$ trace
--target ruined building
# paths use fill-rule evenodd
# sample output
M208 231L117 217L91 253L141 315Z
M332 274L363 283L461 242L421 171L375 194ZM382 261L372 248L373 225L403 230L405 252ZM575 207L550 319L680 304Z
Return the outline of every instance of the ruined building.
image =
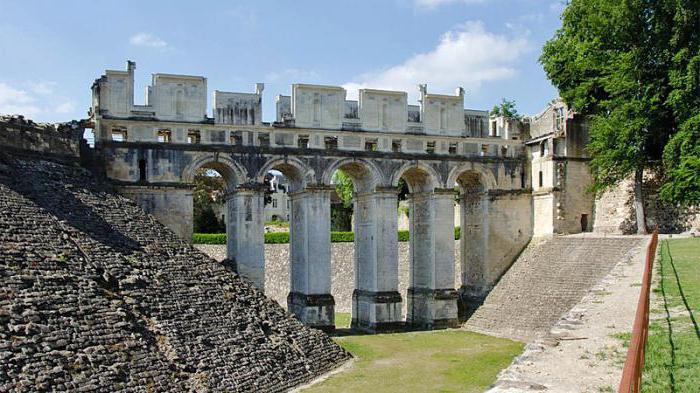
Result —
M262 123L262 84L256 84L254 93L214 92L211 117L207 112L207 80L199 76L154 74L143 105L134 105L134 63L129 62L125 71L108 71L94 82L90 124L94 128L97 153L108 177L122 192L187 240L192 232L192 178L199 168L214 168L226 179L228 255L238 271L264 290L263 215L262 179L269 170L280 170L289 181L291 208L290 249L291 285L287 308L308 325L332 330L334 300L330 294L330 178L340 168L352 177L355 187L355 290L353 296L353 327L370 331L391 330L404 324L401 302L408 302L406 324L426 328L457 325L459 299L467 303L486 294L534 235L582 231L581 223L590 217L594 201L579 192L579 178L567 182L567 176L578 176L587 159L580 146L566 146L572 135L581 138L575 117L565 109L562 118L545 113L531 122L490 117L488 112L464 109L464 90L459 87L454 95L432 94L421 84L419 106L407 103L407 92L361 89L358 101L347 100L343 87L294 84L290 96L280 95L276 98L276 122ZM397 183L403 177L409 186L411 287L405 295L397 292ZM460 203L462 286L454 289L453 230L455 199ZM543 143L552 145L548 151L538 152ZM529 138L532 127L536 143Z

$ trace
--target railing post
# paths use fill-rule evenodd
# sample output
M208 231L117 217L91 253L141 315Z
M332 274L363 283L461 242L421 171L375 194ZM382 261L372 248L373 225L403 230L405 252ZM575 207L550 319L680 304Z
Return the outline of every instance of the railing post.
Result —
M618 392L621 393L637 393L641 392L642 373L644 365L645 348L648 338L649 320L650 292L652 268L656 253L658 242L658 228L654 232L646 252L645 267L642 284L629 347Z

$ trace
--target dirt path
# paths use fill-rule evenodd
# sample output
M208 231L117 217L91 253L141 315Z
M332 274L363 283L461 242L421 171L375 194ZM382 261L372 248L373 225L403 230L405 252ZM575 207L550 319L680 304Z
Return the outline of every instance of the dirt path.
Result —
M624 346L624 341L629 338L640 289L644 258L645 244L640 244L614 267L612 271L557 323L545 337L529 343L522 354L506 369L502 371L496 383L489 392L493 393L546 391L551 392L615 392L618 384L627 350Z

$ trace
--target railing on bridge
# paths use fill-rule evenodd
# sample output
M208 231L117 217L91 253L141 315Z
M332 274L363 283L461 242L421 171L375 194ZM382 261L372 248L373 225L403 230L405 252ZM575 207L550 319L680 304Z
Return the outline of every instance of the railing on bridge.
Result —
M642 285L630 343L619 388L617 393L637 393L641 391L642 373L644 365L645 349L648 337L649 323L650 291L653 262L655 258L658 241L658 229L654 231L650 244L647 248L645 266Z

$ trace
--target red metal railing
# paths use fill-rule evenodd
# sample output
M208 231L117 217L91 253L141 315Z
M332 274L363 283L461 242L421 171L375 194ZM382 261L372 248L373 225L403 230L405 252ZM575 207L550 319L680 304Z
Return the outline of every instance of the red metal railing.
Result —
M621 382L618 391L620 393L639 393L641 390L642 376L642 372L644 365L645 347L647 342L649 323L650 288L651 284L652 268L656 253L658 242L658 230L655 230L650 243L647 248L644 275L635 318L631 339L626 360L624 366Z

